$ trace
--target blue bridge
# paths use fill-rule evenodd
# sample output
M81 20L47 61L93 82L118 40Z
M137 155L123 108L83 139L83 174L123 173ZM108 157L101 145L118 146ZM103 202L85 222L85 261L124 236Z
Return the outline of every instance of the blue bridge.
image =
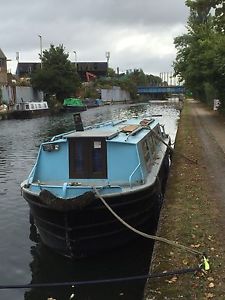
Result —
M183 94L185 93L185 89L184 86L139 86L137 90L138 94L158 94Z

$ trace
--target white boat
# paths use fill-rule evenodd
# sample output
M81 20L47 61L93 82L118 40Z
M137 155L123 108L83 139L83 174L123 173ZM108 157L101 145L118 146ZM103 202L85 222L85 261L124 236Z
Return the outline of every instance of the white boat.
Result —
M11 115L13 118L20 119L27 119L35 117L39 117L45 115L49 113L49 110L48 105L46 101L42 101L40 102L25 102L15 103L11 110Z

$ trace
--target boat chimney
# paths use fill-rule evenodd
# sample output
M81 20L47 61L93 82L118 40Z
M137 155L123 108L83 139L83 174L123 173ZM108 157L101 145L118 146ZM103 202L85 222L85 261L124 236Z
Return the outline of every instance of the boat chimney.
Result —
M84 131L82 120L80 114L81 113L76 113L74 114L73 115L74 119L75 129L77 131Z

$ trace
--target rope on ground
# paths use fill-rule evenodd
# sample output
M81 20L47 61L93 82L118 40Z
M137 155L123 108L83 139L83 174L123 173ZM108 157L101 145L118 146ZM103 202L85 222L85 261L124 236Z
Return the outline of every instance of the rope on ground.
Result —
M123 220L122 218L117 215L107 203L104 199L99 193L97 189L94 186L93 189L96 195L110 212L114 215L115 218L119 221L125 226L132 231L143 237L157 241L163 242L191 253L194 254L199 257L199 255L202 259L202 264L204 268L206 271L209 270L209 263L205 253L199 251L186 246L180 244L174 241L169 240L165 238L157 236L147 234L136 229Z
M161 273L154 273L150 274L140 275L125 277L116 278L100 279L96 280L80 281L61 282L49 283L36 283L26 284L4 285L0 285L0 290L9 289L25 289L40 288L59 287L72 286L70 287L82 286L112 283L126 282L140 280L144 280L148 279L155 278L167 277L177 275L192 273L195 273L202 270L199 266L195 268L189 268L170 271L166 271Z

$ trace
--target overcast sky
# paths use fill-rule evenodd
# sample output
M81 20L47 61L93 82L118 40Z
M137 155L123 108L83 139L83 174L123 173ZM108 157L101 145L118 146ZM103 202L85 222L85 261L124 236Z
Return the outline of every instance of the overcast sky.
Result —
M20 62L39 61L40 45L40 39L38 35L42 36L43 49L49 49L50 44L57 46L62 43L71 60L75 60L75 51L77 55L77 61L106 61L106 51L110 52L109 66L116 70L117 66L123 72L128 69L141 68L145 73L159 75L160 72L172 72L172 63L175 58L176 52L173 42L174 37L184 33L189 12L184 0L67 0L40 0L36 1L24 0L17 1L1 1L0 38L0 47L10 61L7 68L14 72L16 64L16 52L19 52L19 58Z

